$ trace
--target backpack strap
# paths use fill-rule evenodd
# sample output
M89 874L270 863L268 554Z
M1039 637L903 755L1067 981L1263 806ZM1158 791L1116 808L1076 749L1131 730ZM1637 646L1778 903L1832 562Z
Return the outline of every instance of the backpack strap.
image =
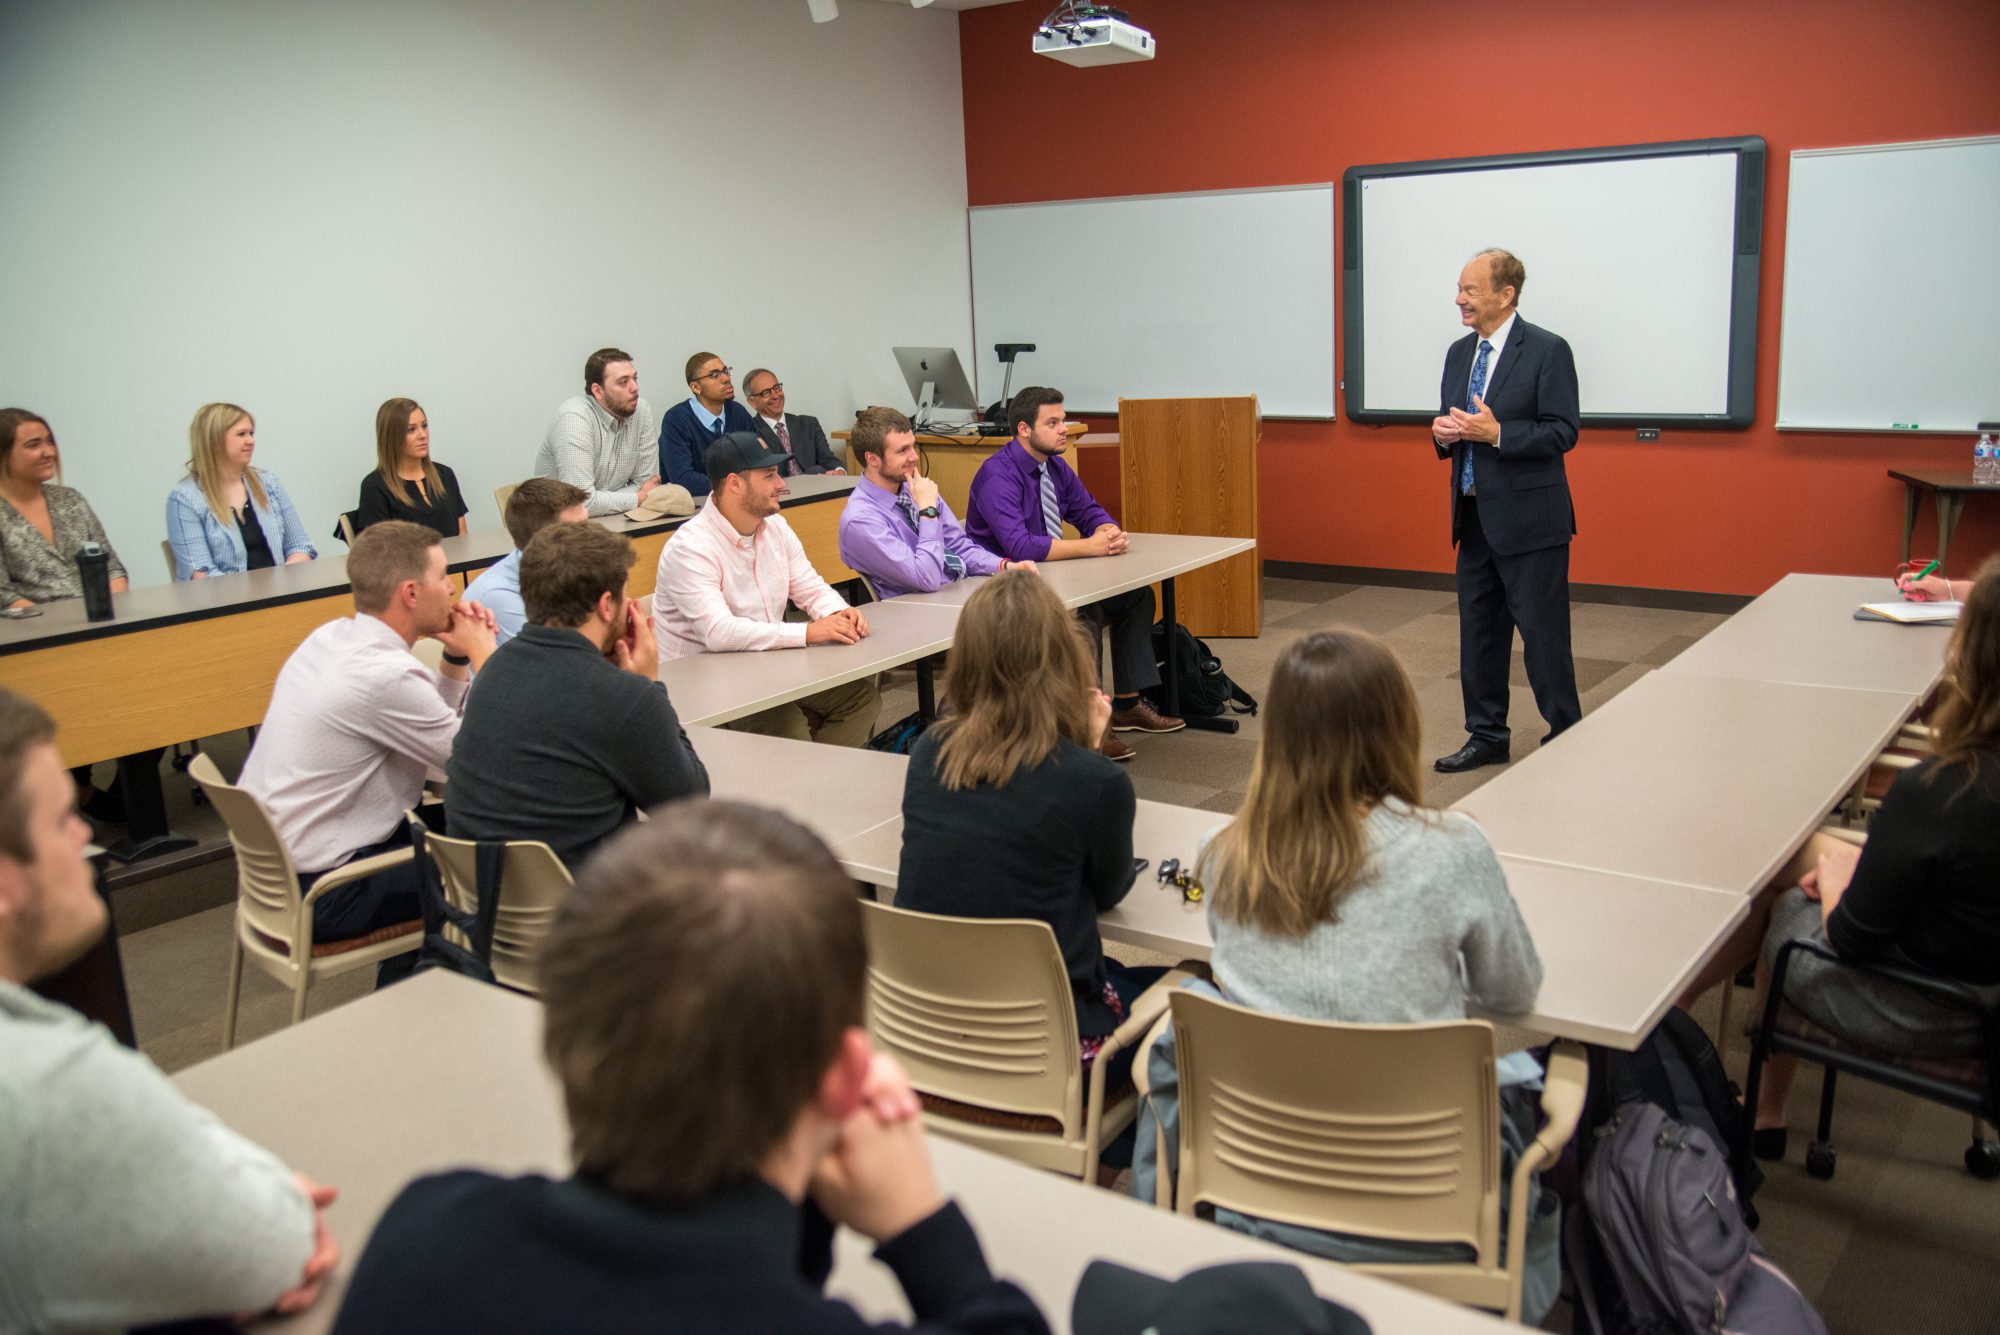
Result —
M499 841L480 841L475 848L475 906L470 912L453 907L444 893L440 870L426 848L427 829L421 821L411 821L412 839L419 880L419 896L424 924L424 938L415 969L443 968L489 983L496 982L491 966L492 942L503 877L505 845ZM454 927L466 937L470 950L447 938L445 927Z

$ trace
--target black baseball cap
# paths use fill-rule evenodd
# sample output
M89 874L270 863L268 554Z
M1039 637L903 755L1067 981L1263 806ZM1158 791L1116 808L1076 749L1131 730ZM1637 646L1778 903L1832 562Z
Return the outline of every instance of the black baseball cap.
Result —
M723 478L733 473L779 466L794 457L791 452L774 448L753 432L740 432L725 433L708 446L705 458L706 472L712 486L719 486Z
M1075 1335L1229 1335L1255 1330L1260 1335L1370 1335L1368 1322L1344 1306L1319 1298L1298 1266L1280 1262L1238 1262L1200 1268L1173 1281L1099 1259L1086 1268L1073 1300L1072 1325Z

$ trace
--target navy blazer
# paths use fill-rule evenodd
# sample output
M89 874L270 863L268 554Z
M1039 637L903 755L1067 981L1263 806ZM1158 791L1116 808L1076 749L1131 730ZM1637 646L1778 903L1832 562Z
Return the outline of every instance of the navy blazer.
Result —
M711 490L705 467L706 448L722 433L754 431L753 416L733 399L725 401L722 432L711 431L704 420L697 417L690 402L684 398L663 414L660 435L660 475L664 480L684 486L694 496L703 496Z
M1454 546L1460 540L1462 451L1471 450L1480 526L1496 554L1515 555L1568 543L1576 531L1573 503L1567 482L1564 455L1575 446L1579 428L1579 395L1572 351L1562 338L1518 317L1483 398L1501 425L1500 446L1464 440L1448 446L1432 441L1440 457L1452 460L1449 481ZM1479 337L1475 331L1453 343L1447 352L1441 385L1439 416L1453 407L1467 408L1470 374Z

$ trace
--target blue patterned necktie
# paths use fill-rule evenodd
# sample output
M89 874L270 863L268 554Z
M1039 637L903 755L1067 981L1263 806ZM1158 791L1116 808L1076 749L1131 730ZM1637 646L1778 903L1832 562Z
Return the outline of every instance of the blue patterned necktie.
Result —
M908 522L913 533L918 532L918 518L913 500L906 490L897 494L896 503ZM954 582L963 577L965 567L962 558L947 550L944 554L944 562L949 579Z
M1046 532L1051 539L1060 539L1062 532L1062 518L1056 495L1051 466L1045 463L1038 468L1040 502Z
M1478 407L1473 401L1483 395L1486 387L1492 344L1482 338L1469 381L1466 411L1477 413ZM1461 494L1471 494L1474 484L1473 462L1471 444L1467 441L1463 458L1461 485Z

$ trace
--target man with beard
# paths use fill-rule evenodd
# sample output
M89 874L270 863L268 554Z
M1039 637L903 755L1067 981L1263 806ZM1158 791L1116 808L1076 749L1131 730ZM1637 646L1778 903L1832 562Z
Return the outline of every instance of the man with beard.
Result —
M639 397L637 376L631 355L616 348L603 348L590 355L585 368L586 394L568 399L560 406L536 457L535 474L568 483L587 492L586 510L590 516L612 515L635 509L660 481L654 463L659 420L650 403Z

